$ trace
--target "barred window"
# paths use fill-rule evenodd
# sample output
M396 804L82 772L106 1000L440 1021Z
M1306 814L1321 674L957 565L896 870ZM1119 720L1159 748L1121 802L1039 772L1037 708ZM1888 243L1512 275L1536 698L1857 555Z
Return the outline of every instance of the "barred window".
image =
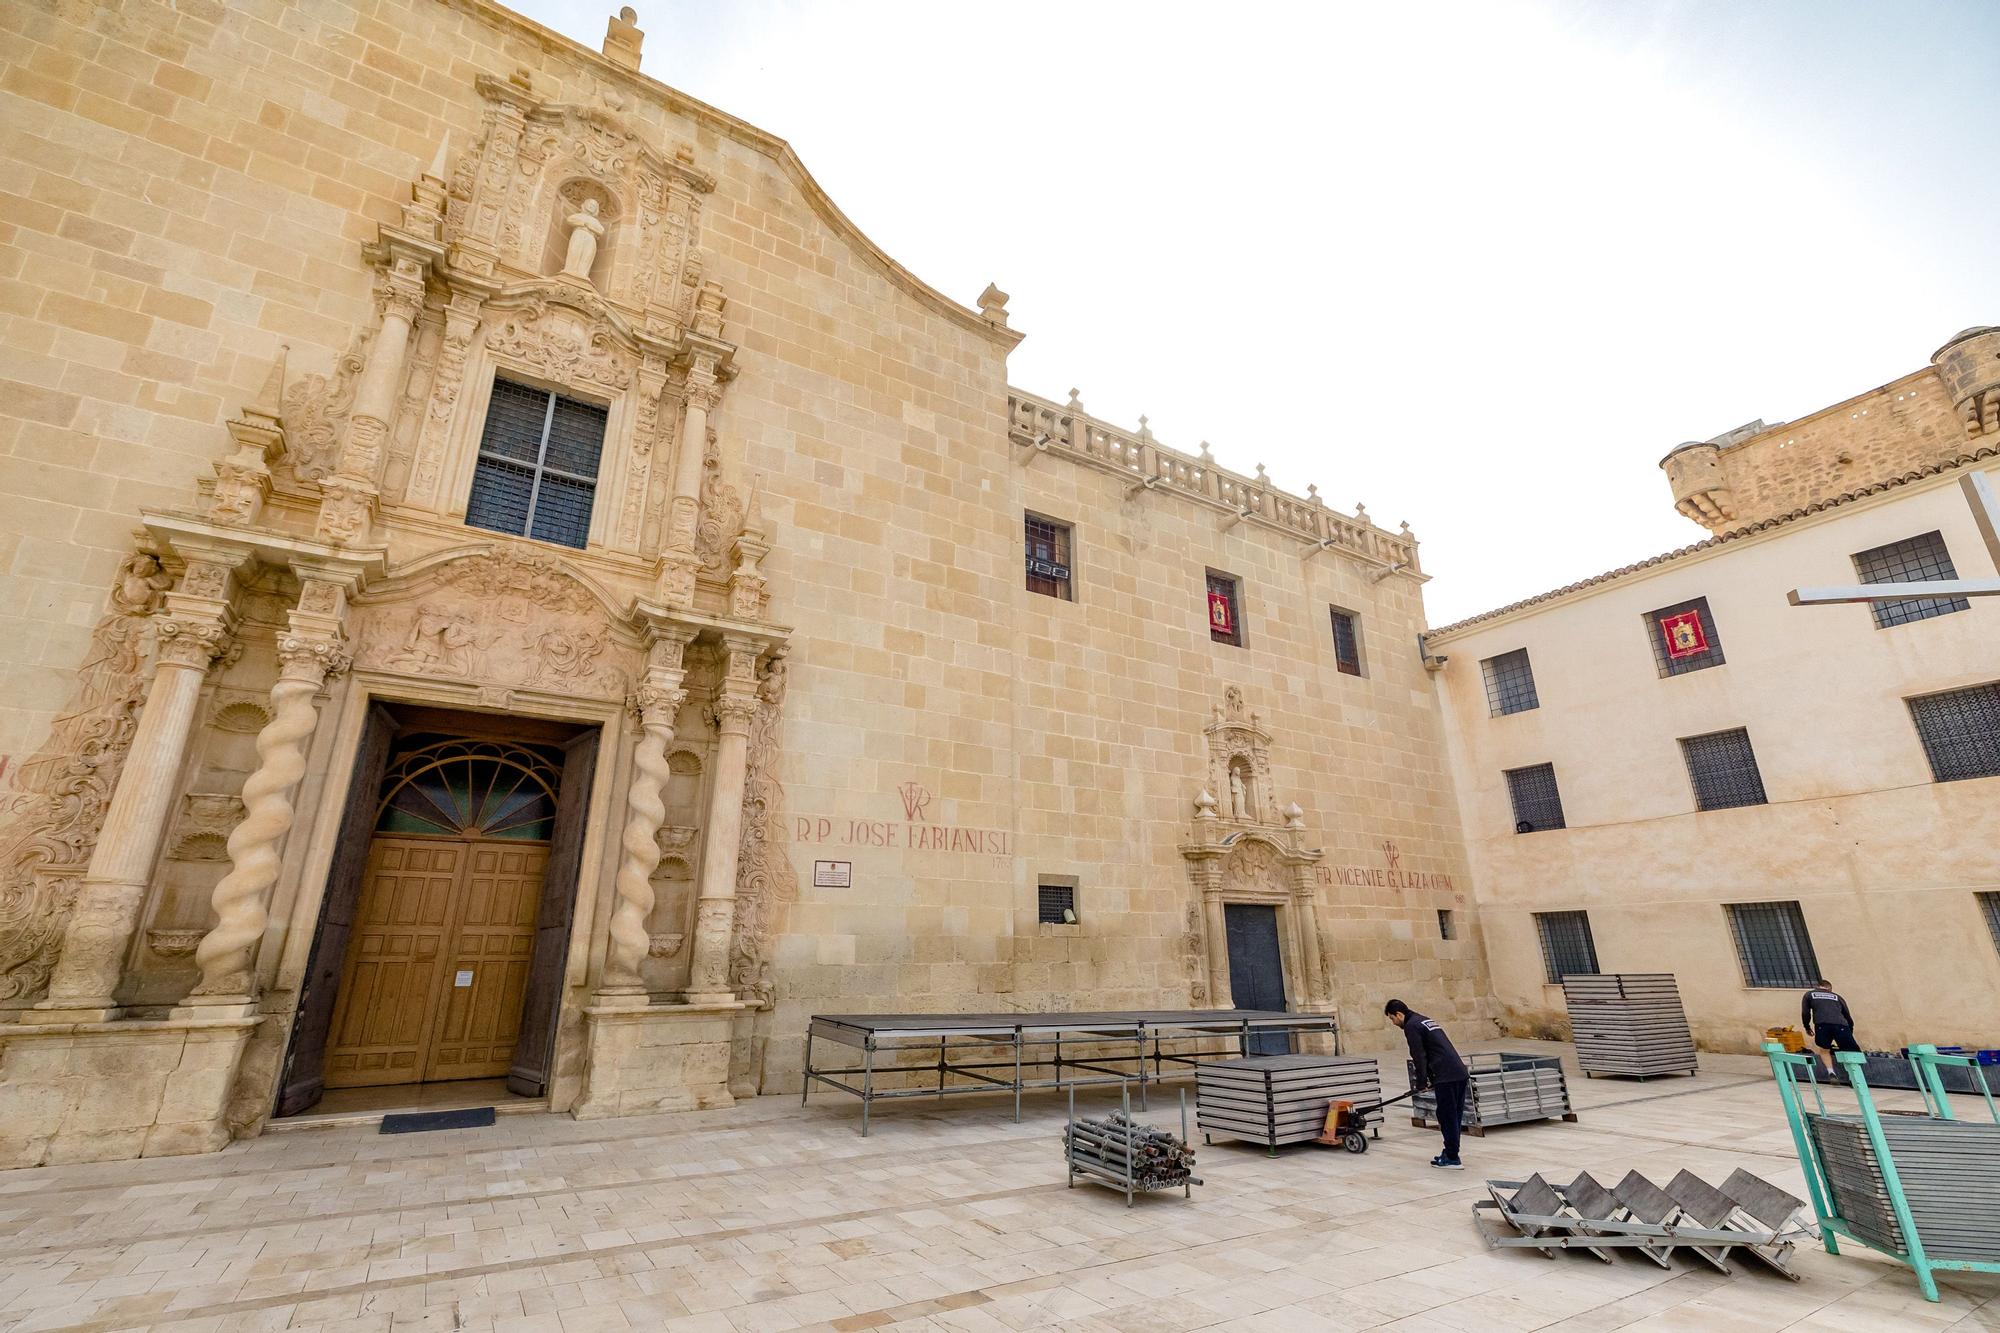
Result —
M1482 660L1481 665L1491 717L1537 709L1539 702L1528 652L1523 648Z
M1767 799L1754 753L1745 728L1731 730L1680 739L1679 743L1694 792L1697 810L1706 811L1765 804Z
M1724 655L1718 632L1705 596L1647 613L1644 619L1659 675L1663 677L1677 676L1724 664Z
M1447 909L1438 909L1437 914L1440 939L1444 941L1450 941L1456 939L1456 924L1453 910Z
M1853 560L1863 584L1949 580L1958 577L1940 530L1854 554ZM1962 597L1943 597L1869 603L1878 628L1886 628L1969 609L1969 601Z
M1208 622L1212 641L1242 646L1244 642L1241 609L1239 581L1233 576L1210 570L1206 576Z
M1993 937L1996 949L2000 951L2000 892L1988 891L1976 893L1976 897L1984 915L1987 926Z
M467 525L582 549L586 546L608 411L603 407L496 378L483 432L466 513Z
M1598 973L1599 969L1587 913L1582 910L1534 914L1540 939L1547 980L1550 984L1561 984L1566 975Z
M1065 600L1072 600L1071 563L1071 545L1072 531L1069 525L1029 513L1024 517L1026 590Z
M1514 816L1516 834L1559 829L1566 827L1558 788L1552 764L1538 765L1505 771Z
M1813 985L1820 974L1800 905L1796 900L1725 905L1747 987L1758 988L1800 988Z
M1329 607L1337 670L1342 673L1357 676L1363 675L1361 667L1357 616L1353 613L1334 607Z
M1038 883L1038 922L1044 924L1074 924L1077 919L1075 909L1076 885L1056 882L1044 881Z
M1936 781L1942 782L2000 775L2000 682L1995 682L1906 699Z

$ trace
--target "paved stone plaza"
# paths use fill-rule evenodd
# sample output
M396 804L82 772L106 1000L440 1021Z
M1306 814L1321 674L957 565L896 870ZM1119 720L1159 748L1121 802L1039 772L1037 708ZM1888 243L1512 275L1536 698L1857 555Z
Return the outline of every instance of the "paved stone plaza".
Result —
M210 1156L18 1171L0 1178L8 1259L0 1268L0 1329L345 1330L384 1329L650 1329L753 1333L791 1329L1339 1330L1884 1329L2000 1328L2000 1277L1949 1278L1941 1304L1924 1303L1909 1272L1875 1256L1804 1253L1798 1285L1746 1264L1733 1280L1691 1267L1497 1254L1483 1250L1467 1211L1484 1175L1640 1169L1662 1181L1683 1165L1717 1182L1739 1164L1797 1192L1801 1185L1776 1098L1757 1059L1706 1055L1699 1077L1640 1083L1570 1078L1581 1122L1503 1129L1468 1143L1463 1176L1425 1169L1437 1139L1394 1117L1367 1155L1298 1148L1275 1159L1241 1146L1207 1148L1193 1203L1162 1194L1129 1211L1110 1190L1064 1187L1056 1138L1062 1109L1045 1098L1018 1127L1000 1100L895 1103L863 1140L852 1099L773 1097L727 1110L590 1123L546 1115L503 1116L493 1128L386 1137L359 1126L271 1134Z

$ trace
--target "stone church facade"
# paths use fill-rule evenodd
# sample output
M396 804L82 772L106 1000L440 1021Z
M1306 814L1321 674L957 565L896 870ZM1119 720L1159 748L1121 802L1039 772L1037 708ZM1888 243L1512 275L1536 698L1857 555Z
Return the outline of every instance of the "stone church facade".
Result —
M1371 1035L1388 991L1455 1020L1483 1015L1485 982L1437 706L1416 647L1422 577L1414 537L1092 417L1082 405L1009 389L1007 296L990 287L970 309L922 285L849 223L783 142L637 73L641 36L627 13L593 53L483 0L235 5L190 0L171 6L7 5L5 226L0 754L0 1164L208 1151L338 1089L488 1077L579 1118L703 1106L799 1086L806 1017L823 1012L1231 1006L1244 992L1225 938L1243 920L1276 936L1275 995Z

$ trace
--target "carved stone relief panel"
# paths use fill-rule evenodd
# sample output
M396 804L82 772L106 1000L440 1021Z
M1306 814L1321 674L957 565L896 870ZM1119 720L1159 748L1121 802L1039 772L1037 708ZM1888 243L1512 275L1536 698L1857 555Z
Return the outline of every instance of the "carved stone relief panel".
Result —
M637 638L613 624L602 601L551 556L500 549L454 559L384 586L354 604L352 630L358 668L603 699L623 699L640 662Z

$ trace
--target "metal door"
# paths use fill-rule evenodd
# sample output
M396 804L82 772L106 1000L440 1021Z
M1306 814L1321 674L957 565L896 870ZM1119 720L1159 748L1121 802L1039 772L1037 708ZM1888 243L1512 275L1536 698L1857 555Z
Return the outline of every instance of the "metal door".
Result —
M1224 904L1232 1005L1240 1010L1283 1011L1287 1009L1276 907L1252 904ZM1287 1033L1268 1033L1251 1036L1248 1055L1290 1054L1292 1041Z

